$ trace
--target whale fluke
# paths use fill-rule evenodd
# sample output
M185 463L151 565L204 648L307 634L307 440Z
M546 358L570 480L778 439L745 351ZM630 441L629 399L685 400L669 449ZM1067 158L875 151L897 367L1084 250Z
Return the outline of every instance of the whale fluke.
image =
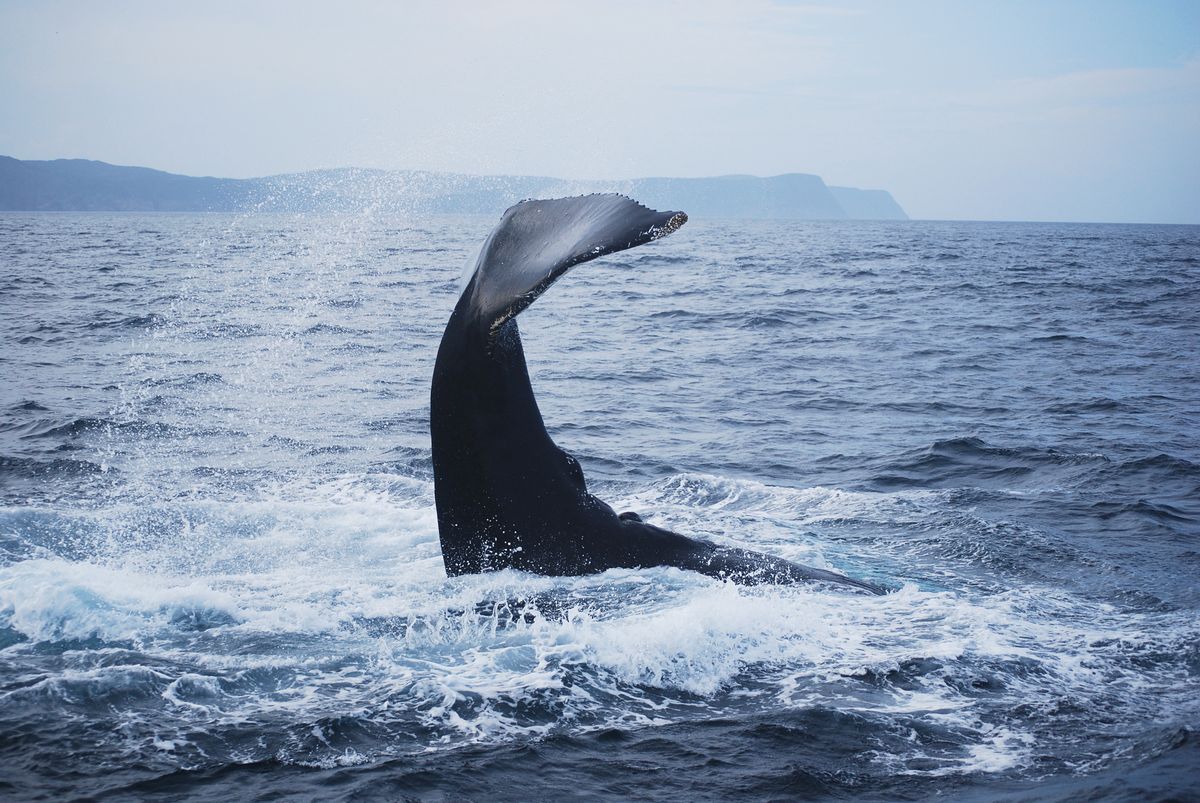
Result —
M611 193L568 198L524 201L508 209L485 243L475 270L471 298L471 311L490 322L490 329L494 330L526 308L559 277L573 266L605 255L635 247L672 233L688 220L683 212L655 212L624 196Z
M882 593L871 584L742 549L727 548L655 527L632 513L619 514L588 492L579 461L555 445L545 428L530 382L515 318L570 268L595 258L638 246L672 233L688 220L684 212L656 212L622 195L598 194L570 198L525 201L508 209L486 241L443 334L433 375L430 418L439 537L448 576L511 568L549 575L578 575L619 567L632 568L667 565L746 583L824 580Z

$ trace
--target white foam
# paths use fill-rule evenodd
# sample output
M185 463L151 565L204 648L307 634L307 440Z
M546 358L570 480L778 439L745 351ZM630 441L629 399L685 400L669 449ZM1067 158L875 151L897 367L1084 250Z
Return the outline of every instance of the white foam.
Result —
M919 718L954 731L967 746L927 755L919 745L894 760L916 772L998 772L1024 764L1037 748L1037 734L983 722L978 698L966 692L975 672L999 672L1004 687L995 693L1016 704L1068 695L1085 702L1118 683L1140 716L1153 716L1172 705L1194 712L1198 704L1155 693L1155 678L1121 664L1132 632L1183 639L1196 628L1173 615L1131 624L1129 615L1049 588L1025 587L987 596L906 587L883 597L860 596L817 586L744 588L675 569L619 570L584 578L546 578L510 571L447 580L442 569L429 484L368 474L282 485L252 497L165 504L148 514L178 525L149 538L123 538L143 520L133 505L76 513L113 536L90 562L45 557L0 567L0 623L36 642L94 638L133 643L163 668L134 677L128 668L71 670L20 693L142 684L179 715L235 722L265 716L299 723L350 712L384 723L418 720L434 732L433 746L534 736L562 729L645 726L727 711L764 712L820 706L867 716ZM797 544L796 523L834 516L922 516L938 502L927 495L849 494L831 489L794 490L688 475L633 496L668 517L704 519L711 528L737 522L746 541L791 540L792 556L821 557L830 545L812 540ZM514 618L502 603L518 598L567 613ZM181 736L165 731L157 735L168 752ZM339 752L328 761L366 761L371 757ZM482 601L495 602L496 615L475 615Z
M125 640L134 639L183 619L192 618L237 619L237 602L228 594L216 591L200 580L146 577L133 572L85 563L35 558L0 568L0 622L35 640L85 639Z

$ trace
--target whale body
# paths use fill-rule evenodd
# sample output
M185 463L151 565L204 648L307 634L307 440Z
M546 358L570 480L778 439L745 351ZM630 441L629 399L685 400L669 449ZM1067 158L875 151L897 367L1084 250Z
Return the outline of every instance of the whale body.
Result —
M444 564L449 577L511 568L546 575L583 575L615 568L672 566L742 583L830 581L881 594L877 586L775 557L681 535L643 521L636 513L620 513L588 492L579 461L556 445L547 432L530 383L516 317L571 267L604 255L639 246L672 233L688 220L683 212L656 212L618 194L597 194L579 197L524 201L508 209L489 236L443 333L433 374L430 417L437 517Z

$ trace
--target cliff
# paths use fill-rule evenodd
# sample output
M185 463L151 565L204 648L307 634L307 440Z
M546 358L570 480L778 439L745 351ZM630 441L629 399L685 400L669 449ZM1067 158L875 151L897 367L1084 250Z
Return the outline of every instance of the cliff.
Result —
M182 176L142 167L127 167L80 159L24 161L0 155L0 211L182 211L207 212L278 211L378 211L411 214L497 214L510 205L525 198L608 191L625 192L652 207L684 209L695 218L876 219L908 219L888 192L827 186L818 175L790 174L766 178L738 175L703 178L642 178L623 181L575 181L533 176L478 176L420 171L393 171L346 168L245 179Z

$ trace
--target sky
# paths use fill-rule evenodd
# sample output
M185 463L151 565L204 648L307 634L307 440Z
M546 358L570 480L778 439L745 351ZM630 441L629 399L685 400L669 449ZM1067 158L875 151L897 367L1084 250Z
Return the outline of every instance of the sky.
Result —
M814 172L831 184L887 189L914 218L1200 223L1200 0L975 1L717 2L242 2L0 2L0 154L26 159L87 158L189 174L242 177L346 166L603 179Z

